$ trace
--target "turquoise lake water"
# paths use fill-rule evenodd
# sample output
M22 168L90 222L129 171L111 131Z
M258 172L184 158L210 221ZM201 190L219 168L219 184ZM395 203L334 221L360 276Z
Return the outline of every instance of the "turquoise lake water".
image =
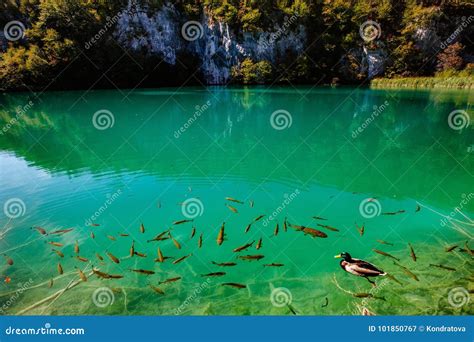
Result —
M0 193L1 253L6 255L0 274L12 280L0 283L2 314L69 314L218 315L360 314L363 307L376 314L472 314L473 259L466 246L473 247L474 193L474 136L472 110L474 94L468 91L438 91L378 90L347 88L274 87L225 88L221 87L142 90L127 90L0 95ZM402 283L383 277L375 288L362 278L343 272L334 256L344 251L377 265ZM327 238L311 237L290 227L284 232L284 219L289 223L318 229L328 234ZM38 302L80 279L76 267L83 269L89 281L79 283L51 301ZM106 273L123 275L122 279L102 279L89 273L92 266ZM373 252L373 248L391 254L420 279L413 280L392 258ZM169 228L180 249L170 240L146 242ZM60 229L74 228L63 234L42 235L31 227L40 226L50 233ZM221 246L215 240L224 221L226 235ZM242 261L237 255L264 255L262 260ZM460 289L462 305L453 302L452 290ZM233 253L232 249L256 241L247 251ZM219 267L210 262L237 262L237 266ZM156 263L158 246L168 260ZM142 275L129 269L153 270L156 274ZM133 240L136 251L147 256L128 255ZM106 256L107 251L122 260L118 265ZM356 292L384 298L355 298ZM245 233L245 228L260 215L265 215ZM409 242L413 247L418 261L410 258ZM175 277L182 279L162 285L158 282ZM201 276L213 272L227 272L224 276ZM236 283L247 286L241 289L221 284ZM451 271L429 264L439 264L456 269ZM165 294L156 293L149 285L159 287ZM172 263L185 255L191 255L181 263ZM459 245L451 252L445 252L446 246ZM182 219L194 219L187 223L172 225ZM337 228L338 232L317 225L317 223ZM26 289L16 296L15 292L20 285ZM61 250L65 257L59 257L52 249ZM355 225L365 227L362 236ZM262 265L274 263L284 264L280 267ZM65 272L58 274L58 261ZM254 248L261 237L262 248ZM64 244L56 248L47 242ZM244 203L228 201L228 196ZM77 240L79 254L73 250ZM197 245L202 233L202 247ZM314 215L328 220L315 220Z

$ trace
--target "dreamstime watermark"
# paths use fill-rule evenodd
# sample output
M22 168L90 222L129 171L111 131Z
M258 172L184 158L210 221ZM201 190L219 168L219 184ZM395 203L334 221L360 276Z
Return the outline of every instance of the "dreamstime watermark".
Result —
M289 17L285 17L283 24L277 31L270 33L270 37L265 41L261 45L266 49L270 47L279 39L286 33L290 26L294 24L300 16L298 13L296 13Z
M270 123L273 128L277 130L283 130L288 128L291 127L292 123L292 115L286 110L282 109L278 109L271 114L270 119Z
M106 21L102 28L88 41L86 42L84 47L87 51L89 49L94 45L112 28L118 21L123 14L124 13L120 12L112 17L106 17Z
M8 309L15 303L24 291L31 287L34 282L32 278L29 278L29 280L23 283L19 283L18 286L19 286L17 290L15 290L13 294L4 302L0 308L0 314L5 314Z
M201 106L197 105L195 107L195 111L193 115L184 123L184 125L174 132L174 137L177 139L204 113L204 112L208 110L212 103L208 100L205 104Z
M470 298L470 296L468 290L462 287L457 287L451 289L448 294L448 301L450 305L456 308L459 308L465 305L469 302Z
M118 189L117 191L112 194L107 194L107 198L104 202L89 218L85 220L85 225L88 226L92 224L98 217L102 215L117 198L122 194L122 190Z
M5 329L5 334L8 335L85 335L85 329L81 328L52 328L50 323L44 323L44 327L36 328L17 328L10 326Z
M263 224L265 227L279 215L300 193L300 189L296 189L290 194L286 194L284 195L284 199L280 205L267 217L264 219Z
M461 23L451 35L444 41L440 44L441 49L445 50L444 49L456 40L459 35L474 21L474 16L470 15L472 16L466 17L462 17L462 21Z
M211 278L207 278L205 282L201 283L199 286L195 287L193 291L181 304L175 311L174 314L176 315L180 315L192 302L196 300L203 290L207 289L209 286L211 282Z
M292 294L290 290L284 287L280 287L273 289L270 295L270 300L273 306L278 307L283 307L291 304L292 302Z
M26 105L21 106L17 106L15 111L16 113L15 117L11 118L2 128L0 131L0 135L3 135L13 126L34 106L34 102L30 100Z
M204 211L204 206L202 202L202 201L197 198L189 198L182 203L182 213L185 217L189 219L193 219L197 217L202 215Z
M381 29L380 25L376 22L371 20L368 20L361 24L359 28L359 33L362 39L367 43L379 38L380 38L381 34Z
M367 198L363 200L362 200L359 206L359 211L361 215L365 218L373 218L380 215L381 213L381 204L377 199L371 198Z
M371 115L360 125L352 132L352 138L354 139L358 137L358 135L362 133L376 118L384 112L389 105L388 101L385 101L384 103L378 106L376 105L373 106L373 111Z
M470 118L468 113L464 110L453 110L448 116L448 124L451 129L456 130L461 130L468 127L470 123Z
M4 35L6 39L13 42L13 41L17 41L23 38L24 38L26 29L23 23L19 21L9 21L4 27Z
M202 24L197 21L186 21L188 22L184 23L181 29L181 34L184 39L188 41L194 41L202 37L204 33L204 30Z
M468 194L463 194L461 195L462 199L459 203L459 205L455 207L453 211L452 211L446 216L441 219L441 226L444 227L455 217L457 213L461 212L465 207L474 197L474 193L470 193Z
M115 121L115 117L111 111L104 109L102 109L97 111L93 114L92 121L94 127L99 130L105 130L110 128L114 126Z
M19 198L9 198L4 204L3 209L4 213L7 217L11 219L15 219L20 217L24 215L26 212L26 206L23 200Z
M113 292L110 288L106 287L100 287L95 290L92 295L92 300L95 305L100 308L104 308L108 306L110 306L114 303L115 297Z

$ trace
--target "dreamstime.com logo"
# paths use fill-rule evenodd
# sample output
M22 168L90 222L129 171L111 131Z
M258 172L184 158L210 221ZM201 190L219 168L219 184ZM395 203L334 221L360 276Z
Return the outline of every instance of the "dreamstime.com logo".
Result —
M380 25L376 22L371 20L368 20L361 24L359 30L360 35L362 39L366 42L370 42L376 39L380 38L381 33L381 29Z
M9 198L4 204L3 209L4 213L7 217L11 219L15 219L21 217L22 215L23 217L26 212L26 206L22 199L18 198Z
M185 217L189 219L193 219L197 217L202 215L204 211L204 206L202 202L202 201L197 198L190 198L186 200L185 200L182 205L182 213Z
M377 199L371 198L367 198L363 200L362 200L359 206L359 211L361 215L365 218L373 218L380 215L381 214L381 210L382 208L380 203Z
M196 40L202 38L204 32L203 27L199 22L195 21L188 21L182 26L181 31L182 37L186 40L191 42Z
M4 27L4 35L6 39L13 42L13 41L17 41L23 38L24 38L26 29L23 23L19 21L9 21Z
M278 109L271 114L270 119L270 123L272 127L276 130L283 130L291 127L292 123L292 115L286 110L282 109Z
M468 290L462 287L457 287L451 289L448 294L448 301L450 305L456 308L459 308L465 305L469 302L470 298Z
M292 302L292 295L290 290L284 287L280 287L273 289L270 296L270 300L273 306L278 307L283 307L291 304Z
M112 112L108 110L104 109L101 109L94 113L92 118L92 122L94 127L99 130L105 130L113 127L115 122L115 118Z
M44 323L44 327L36 328L17 328L9 326L5 330L6 335L85 335L85 328L53 328L50 323Z
M468 127L470 123L470 118L468 113L464 110L453 110L448 116L448 124L451 129L456 130L461 130Z
M100 308L104 308L108 306L110 306L114 303L115 297L113 292L110 288L106 287L100 287L95 290L92 295L92 300L94 304L95 305Z

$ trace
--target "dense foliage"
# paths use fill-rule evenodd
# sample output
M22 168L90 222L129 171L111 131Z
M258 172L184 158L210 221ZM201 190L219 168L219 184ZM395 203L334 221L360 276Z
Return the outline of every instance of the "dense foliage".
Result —
M307 37L304 50L297 54L290 50L275 61L244 59L232 69L233 81L241 83L326 83L337 80L344 83L365 82L368 76L367 50L382 57L384 67L380 75L391 77L433 76L437 72L471 72L474 52L472 40L474 29L474 4L468 0L211 0L183 0L172 2L183 15L182 20L202 20L204 13L210 20L226 22L237 35L270 31L286 17L298 14L298 25L304 25ZM65 87L69 88L154 86L201 83L203 79L194 71L199 69L199 59L182 51L179 64L171 65L147 51L127 51L114 39L112 27L97 41L93 49L84 48L90 40L108 24L111 18L127 6L127 0L4 0L0 5L0 27L12 21L20 21L26 28L24 38L12 42L2 37L0 67L1 89L37 89ZM381 31L376 40L365 41L360 37L359 28L368 19L380 24ZM150 13L164 5L162 0L142 0Z

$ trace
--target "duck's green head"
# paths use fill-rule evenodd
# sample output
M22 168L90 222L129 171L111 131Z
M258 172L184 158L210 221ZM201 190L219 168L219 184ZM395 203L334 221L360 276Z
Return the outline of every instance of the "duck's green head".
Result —
M350 254L347 252L343 252L340 254L335 256L335 258L342 258L347 261L352 259Z

